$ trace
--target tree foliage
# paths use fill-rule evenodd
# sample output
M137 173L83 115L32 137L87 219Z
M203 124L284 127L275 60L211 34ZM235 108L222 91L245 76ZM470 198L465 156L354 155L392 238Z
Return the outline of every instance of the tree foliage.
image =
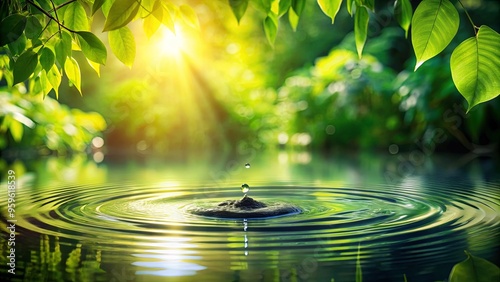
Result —
M93 1L73 0L32 0L18 1L8 0L6 5L2 5L2 15L7 15L1 19L0 26L1 33L0 38L1 54L9 63L2 65L2 77L10 88L19 83L27 83L32 94L41 94L46 95L53 90L57 94L62 75L66 75L71 84L81 92L81 79L80 62L76 61L75 52L81 51L86 58L88 63L99 73L99 65L105 65L108 57L108 52L102 40L102 34L91 29L91 24L94 17L100 10L105 18L102 32L108 32L108 39L111 51L126 65L131 66L134 62L136 46L133 34L126 26L132 21L139 18L144 20L144 29L151 34L158 28L157 21L173 31L175 21L181 20L193 26L199 27L198 19L192 7L185 5L176 6L169 1L159 0L97 0Z
M31 94L47 96L53 90L58 97L63 75L81 93L81 64L88 64L99 74L101 65L105 65L108 58L108 51L103 41L103 32L107 34L110 49L121 62L130 67L135 61L136 44L134 36L127 25L133 21L140 20L147 35L152 37L161 24L175 33L175 23L182 22L196 28L202 28L196 15L194 2L162 0L6 0L1 4L0 19L0 78L10 87L23 82ZM451 72L455 86L469 103L469 110L477 104L493 99L500 94L500 52L500 34L488 26L476 26L459 0L423 0L414 11L409 0L394 0L394 17L407 34L411 30L411 41L414 48L416 59L415 72L423 64L443 51L456 35L459 24L459 12L466 13L475 35L466 40L455 49L451 58ZM265 34L270 45L275 43L282 19L288 13L288 21L292 29L296 30L307 0L227 0L227 7L232 10L237 22L241 22L250 7L261 14ZM368 36L368 28L371 15L376 12L375 0L317 0L317 4L333 23L343 4L354 20L355 43L360 58ZM80 51L87 60L77 60ZM99 15L102 21L96 20Z
M40 153L45 154L49 151L55 152L59 154L68 154L75 151L84 151L93 138L99 135L106 127L106 123L102 116L95 112L91 112L87 113L77 109L72 109L49 97L42 100L35 96L31 95L25 95L23 87L19 90L15 88L8 91L0 87L0 113L3 117L0 127L0 149L8 147L15 147L24 149L28 153Z
M500 66L500 53L496 51L500 42L500 35L488 26L477 27L467 13L475 33L475 37L468 39L454 51L451 67L454 82L458 90L469 103L469 110L477 104L493 99L500 94L500 79L497 74ZM457 5L463 6L459 0L454 4L448 0L424 0L419 4L414 13L409 0L395 0L394 5L394 16L407 35L411 26L412 42L416 58L415 71L425 62L442 52L451 42L458 30L459 20ZM355 43L360 58L367 38L369 15L375 11L374 0L346 0L347 10L354 18ZM272 46L275 40L278 21L272 19L282 16L286 10L295 16L289 18L300 17L301 11L305 1L295 1L270 0L262 2L268 3L263 10L267 15L263 25L269 42ZM332 19L333 24L342 4L343 0L317 0L318 4L323 12ZM231 7L238 21L242 18L245 10L233 4ZM298 18L289 22L295 30ZM280 10L272 9L278 1Z

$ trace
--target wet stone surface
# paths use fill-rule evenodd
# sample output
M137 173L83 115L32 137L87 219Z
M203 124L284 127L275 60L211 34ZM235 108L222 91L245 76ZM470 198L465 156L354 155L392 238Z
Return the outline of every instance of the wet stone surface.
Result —
M256 200L246 195L244 197L238 200L227 200L218 204L213 207L199 207L188 210L193 214L204 216L224 218L261 218L279 216L290 214L296 214L302 212L299 208L287 203L279 203L267 204Z
M252 198L247 196L246 194L242 199L238 200L227 200L217 205L220 206L226 206L235 208L246 209L254 209L268 207L265 203L257 201Z

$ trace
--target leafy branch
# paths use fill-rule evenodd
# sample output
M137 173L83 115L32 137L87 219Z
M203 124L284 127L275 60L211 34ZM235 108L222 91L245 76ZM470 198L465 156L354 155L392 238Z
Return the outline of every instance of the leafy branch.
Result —
M500 93L500 64L500 36L497 32L485 25L477 28L462 1L458 0L474 29L475 37L466 40L453 51L450 62L452 78L457 89L469 104L468 110L479 104L497 97ZM407 35L411 27L411 39L416 59L415 72L425 62L442 52L451 42L458 31L459 23L459 16L456 7L448 0L423 0L414 12L410 0L394 0L394 16ZM295 30L299 18L304 5L305 0L287 1L279 1L279 9L272 8L273 0L267 0L260 10L265 13L264 29L270 45L274 45L278 27L278 20L271 20L278 18L288 12L291 27ZM354 17L354 28L356 49L360 58L367 38L370 13L375 11L374 0L347 0L347 9L350 15ZM332 19L333 24L342 4L343 0L317 0L318 4L323 12ZM249 0L230 0L229 4L239 24L245 13Z
M60 38L52 45L48 46L57 60L59 77L63 72L75 74L73 84L78 85L79 66L72 56L72 43L78 44L86 58L91 61L91 66L99 73L99 64L104 65L107 57L107 51L100 39L90 31L88 21L98 10L102 10L105 17L103 31L108 33L111 50L126 65L131 66L135 57L135 44L134 37L127 25L138 17L144 20L144 29L149 37L156 32L160 23L175 32L175 22L181 20L195 27L200 27L195 11L188 5L175 5L169 1L116 0L103 10L106 0L97 0L90 4L85 1L69 0L57 6L54 1L50 0L51 10L46 10L33 0L26 0L25 4L32 6L46 16L46 26L42 30L42 25L33 15L16 12L19 7L18 1L6 1L10 12L2 20L0 28L0 48L13 48L12 52L16 57L8 58L16 61L18 71L13 71L5 76L10 86L29 78L40 79L40 73L34 73L40 54L33 52L32 47L46 30L54 32L49 25L53 21L57 25ZM500 77L494 74L500 73L500 36L498 32L485 25L479 27L475 25L469 13L461 1L457 0L473 27L475 36L464 41L453 51L450 62L452 78L456 87L469 103L469 110L476 105L497 97L500 93ZM394 17L407 34L411 28L411 39L416 59L415 72L423 64L443 51L451 42L458 31L459 19L457 8L448 0L422 0L414 11L409 0L394 0ZM257 10L263 14L263 28L270 45L274 45L280 23L280 18L288 14L288 20L292 29L296 29L307 1L303 0L263 0L253 2ZM354 18L355 45L360 58L367 38L370 14L375 13L375 0L346 0L348 13ZM317 0L317 4L333 23L344 1L340 0ZM251 0L228 0L228 5L239 24L245 14ZM40 34L37 38L25 31L29 19L31 24L39 25ZM24 59L28 58L29 68L20 65L17 55ZM59 86L55 80L53 84L42 83L42 92L46 94L49 88L43 85ZM50 72L52 59L46 61L44 56L45 72ZM32 45L21 45L25 38L31 40ZM64 19L57 12L65 6ZM83 5L92 5L90 13L85 9ZM53 76L58 77L57 73L52 69Z
M52 0L49 2L51 2L53 6L53 10L55 14L55 16L53 16L48 12L38 5L31 0L27 0L27 2L45 15L51 20L52 20L58 24L58 26L63 28L70 32L74 33L77 32L67 27L62 23L60 22L58 18L57 11L58 8L56 8L53 1ZM72 2L74 2L77 0L72 0L69 4Z
M65 6L77 1L79 0L70 0L66 2L61 4L56 7L53 7L53 9L48 11L49 13L51 12L55 12L55 11L60 9ZM54 4L53 0L51 0L52 4Z

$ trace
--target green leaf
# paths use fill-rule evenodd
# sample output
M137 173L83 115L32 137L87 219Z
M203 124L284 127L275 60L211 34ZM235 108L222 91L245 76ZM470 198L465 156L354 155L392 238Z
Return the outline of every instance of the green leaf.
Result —
M91 61L87 59L87 61L89 65L96 73L100 78L100 67L101 65L92 61Z
M271 10L271 8L273 0L256 0L252 2L257 6L256 8L260 10L262 12L266 14L268 14Z
M291 0L291 6L292 8L295 12L298 17L300 17L302 13L305 6L305 0Z
M52 87L49 81L48 80L47 74L45 70L40 71L40 75L35 78L35 87L33 87L33 92L39 94L37 93L41 93L44 97L49 94L49 93L52 89Z
M449 282L459 282L463 281L472 282L483 282L500 281L500 268L494 264L484 259L479 257L473 256L466 251L467 259L457 264L453 267L449 277Z
M4 54L5 55L0 55L0 69L3 71L0 71L0 80L6 79L4 80L7 82L7 87L12 87L13 85L13 78L12 67L11 67L13 64L9 56Z
M328 16L332 19L332 23L333 25L336 16L340 8L342 1L343 0L319 0L317 1L322 11Z
M168 28L175 34L176 30L175 29L175 23L173 18L168 7L164 6L162 10L162 16L161 20L162 24Z
M47 79L54 90L56 95L56 98L58 98L58 90L61 82L62 76L57 66L53 65L51 69L47 72Z
M411 23L412 39L412 43L416 57L416 63L415 70L417 70L424 62L440 53L451 41L457 32L459 25L459 17L456 8L447 0L423 0L416 9Z
M94 15L97 10L103 5L106 0L95 0L92 6L92 10L91 14Z
M67 57L70 57L72 52L72 38L70 34L65 31L61 31L61 36L56 43L54 47L57 61L58 61L61 67L64 66Z
M37 76L33 78L34 79L29 80L29 88L31 93L35 95L43 94L43 88L44 88L41 84L40 79L40 75Z
M9 129L14 141L19 142L21 141L23 135L23 131L24 129L22 123L14 119L12 119L10 123Z
M101 7L101 10L106 19L107 18L111 9L112 5L114 4L114 0L104 0L104 2Z
M157 0L154 4L152 9L151 11L151 15L155 18L160 22L161 22L163 15L163 6L161 1L159 0Z
M139 14L141 18L144 18L150 15L156 9L160 7L161 7L161 0L142 0L141 6L142 8Z
M239 24L241 19L245 13L248 6L248 4L249 0L229 0L229 4L232 10L232 11L236 18Z
M500 35L492 29L484 25L480 27L476 36L465 40L454 50L451 56L450 62L452 78L458 90L461 94L467 100L469 105L468 110L480 103L490 100L496 97L500 94Z
M84 8L80 2L76 1L66 6L64 14L64 25L70 29L75 31L79 31L88 30L89 25L86 13Z
M348 13L352 16L351 17L353 16L353 9L352 9L354 2L354 0L348 0L346 1L347 9Z
M363 49L366 41L368 28L369 16L368 10L366 7L362 6L358 6L355 14L354 21L354 25L355 39L356 47L359 58L361 58Z
M198 18L195 12L190 6L186 5L180 5L179 8L181 15L185 22L195 28L199 28L199 23Z
M8 44L9 50L11 51L12 55L18 55L22 53L26 49L27 43L26 36L23 34L16 40L15 41Z
M116 56L121 62L130 67L133 65L135 57L136 51L136 46L133 34L128 27L122 27L122 28L108 32L108 37L109 43L111 49Z
M293 9L289 9L289 14L288 12L289 17L289 21L290 25L295 33L296 29L297 31L298 21L299 23L299 18L297 14L295 13Z
M13 70L14 80L13 84L16 84L20 82L24 81L29 78L34 71L38 63L38 55L32 49L28 49L18 57L14 64Z
M270 43L272 47L274 44L277 33L278 23L276 15L272 13L269 13L267 17L264 20L264 27L265 33L269 43Z
M25 28L28 19L24 16L19 14L13 14L3 19L0 23L0 47L15 41L22 35Z
M163 9L160 8L153 11L152 16L149 16L144 19L143 24L143 29L146 34L147 37L150 38L157 31L161 24Z
M409 36L408 35L409 28L411 23L412 15L413 11L412 10L412 6L410 2L410 0L396 0L394 6L394 15L396 19L399 24L405 31L405 37Z
M31 48L35 49L40 46L44 45L44 43L38 38L34 38L36 39L32 39L31 42L32 45Z
M80 46L85 56L90 60L100 64L105 65L107 57L107 51L105 46L102 42L97 36L90 32L85 31L81 31L76 33L79 40Z
M142 27L148 38L152 38L150 37L153 36L160 26L163 19L163 6L161 5L161 1L157 0L154 4L150 15L145 18ZM173 20L172 22L172 28L174 25Z
M33 16L29 16L27 19L27 22L25 28L25 34L27 38L31 39L35 39L39 37L41 33L43 28L39 21L37 17Z
M279 0L279 6L278 17L280 17L284 15L289 9L291 6L291 0Z
M109 13L105 22L103 31L108 31L117 29L124 26L133 20L137 14L140 8L141 0L116 0L112 5L110 9Z
M361 6L364 6L370 10L374 11L375 6L374 4L374 0L361 0Z
M55 55L51 49L46 47L44 47L39 51L40 53L40 58L39 60L42 67L45 71L49 72L49 71L53 66L55 62Z
M81 74L79 66L77 62L73 57L69 57L66 61L64 66L64 70L69 81L76 87L78 91L82 94L81 89Z

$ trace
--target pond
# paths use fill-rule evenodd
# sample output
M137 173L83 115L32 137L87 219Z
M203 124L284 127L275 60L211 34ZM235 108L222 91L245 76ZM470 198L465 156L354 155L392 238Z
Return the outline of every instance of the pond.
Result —
M259 152L251 151L236 157L220 155L161 160L152 158L108 160L98 163L81 156L63 159L53 158L8 164L16 176L15 210L7 211L7 172L3 173L1 200L2 204L1 273L13 281L327 281L355 281L358 274L365 281L445 281L453 266L466 258L465 251L500 265L500 176L497 159L462 156L422 155L418 161L409 154L323 154L285 151ZM243 197L242 184L249 185L248 195L263 202L286 202L301 208L300 213L268 218L221 219L190 214L189 208ZM14 238L15 274L10 274L9 257L12 253L8 238Z

